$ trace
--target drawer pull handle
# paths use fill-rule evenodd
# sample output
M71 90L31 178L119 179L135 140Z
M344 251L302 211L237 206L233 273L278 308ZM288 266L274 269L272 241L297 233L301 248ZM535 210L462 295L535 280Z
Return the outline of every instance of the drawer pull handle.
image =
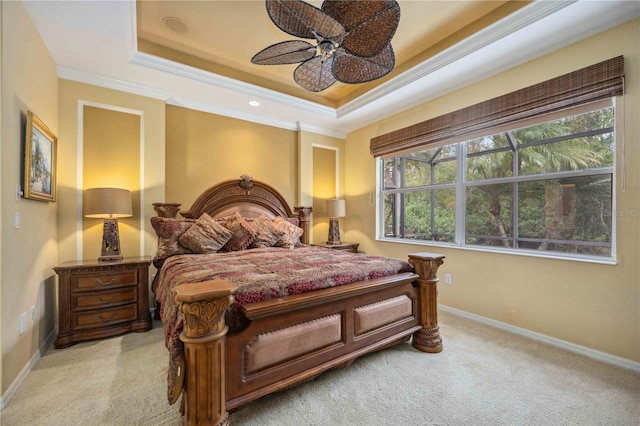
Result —
M115 319L117 315L118 314L114 313L113 314L107 317L105 317L101 315L97 315L96 318L98 318L100 320L105 321Z
M116 300L117 296L118 295L112 295L110 298L106 299L101 296L96 298L97 301L102 302L110 302Z
M96 283L100 284L101 285L112 285L116 283L116 278L114 277L108 282L103 282L101 279L97 278L96 279Z

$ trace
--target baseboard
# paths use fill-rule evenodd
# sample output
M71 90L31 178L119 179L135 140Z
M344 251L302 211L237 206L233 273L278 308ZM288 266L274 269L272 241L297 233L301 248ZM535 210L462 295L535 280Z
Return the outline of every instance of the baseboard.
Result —
M42 343L37 351L33 355L29 361L8 388L4 395L0 396L0 413L6 407L14 393L15 393L28 374L38 362L41 356L54 341L57 334L57 327L55 327Z
M618 367L634 371L640 374L640 362L638 362L606 353L549 336L536 332L478 315L444 305L438 304L439 310L459 316L500 329L538 341L572 352Z

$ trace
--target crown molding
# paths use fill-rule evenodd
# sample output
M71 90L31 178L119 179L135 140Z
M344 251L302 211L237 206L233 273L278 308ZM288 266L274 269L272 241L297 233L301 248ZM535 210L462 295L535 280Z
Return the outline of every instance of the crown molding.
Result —
M298 121L292 122L281 120L277 120L266 118L262 115L250 114L242 114L235 110L223 108L212 103L196 101L187 98L174 96L167 100L167 104L186 108L242 120L251 122L294 131L306 131L337 138L346 139L347 133L336 130L317 127L302 124Z
M133 64L175 75L191 80L199 81L199 82L245 94L292 107L318 115L331 118L336 118L336 109L313 102L301 99L223 76L197 68L138 51L134 53L129 62Z
M120 91L165 101L172 96L172 92L166 90L131 82L103 76L97 74L79 70L73 68L57 65L57 73L59 78L65 79L96 86Z
M203 102L177 96L173 96L166 101L167 104L214 114L242 120L295 131L298 130L297 123L281 120L270 119L260 115L252 114L240 113L236 110L224 108L210 102Z
M124 23L125 39L125 46L127 50L127 57L130 58L138 51L137 36L137 8L136 1L128 1L124 7L123 15L125 15Z
M290 121L271 119L262 115L242 113L233 109L220 107L214 103L197 101L183 97L175 96L173 92L103 76L63 66L57 66L57 73L59 78L65 79L82 83L165 101L168 105L173 105L256 123L296 131L302 130L333 137L345 139L347 133L332 129L316 127L309 125L302 125L297 121Z
M298 121L297 124L297 130L319 134L345 140L348 134L349 133L345 132L333 129L322 128L311 125L306 124Z
M336 117L341 118L410 84L450 65L470 54L486 47L505 37L509 36L519 30L576 2L577 0L570 1L548 1L534 2L462 41L392 79L338 108Z

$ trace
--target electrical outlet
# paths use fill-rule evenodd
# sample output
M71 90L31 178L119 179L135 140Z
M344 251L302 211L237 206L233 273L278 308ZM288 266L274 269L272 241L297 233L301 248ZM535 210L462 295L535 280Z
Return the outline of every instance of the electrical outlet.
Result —
M452 284L452 278L451 274L446 274L445 277L445 283L448 284Z
M25 332L26 328L26 313L24 313L19 316L19 335L21 335Z
M35 306L31 306L30 311L30 318L32 322L35 320Z

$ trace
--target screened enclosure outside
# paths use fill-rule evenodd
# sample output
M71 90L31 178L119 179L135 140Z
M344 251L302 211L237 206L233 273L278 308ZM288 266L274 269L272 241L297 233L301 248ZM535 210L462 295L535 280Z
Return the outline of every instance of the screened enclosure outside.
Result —
M612 257L614 158L615 151L614 126L614 110L612 106L591 111L571 114L561 118L465 141L384 159L382 163L382 238L452 243L461 246L491 247L509 250L530 251L592 257Z

